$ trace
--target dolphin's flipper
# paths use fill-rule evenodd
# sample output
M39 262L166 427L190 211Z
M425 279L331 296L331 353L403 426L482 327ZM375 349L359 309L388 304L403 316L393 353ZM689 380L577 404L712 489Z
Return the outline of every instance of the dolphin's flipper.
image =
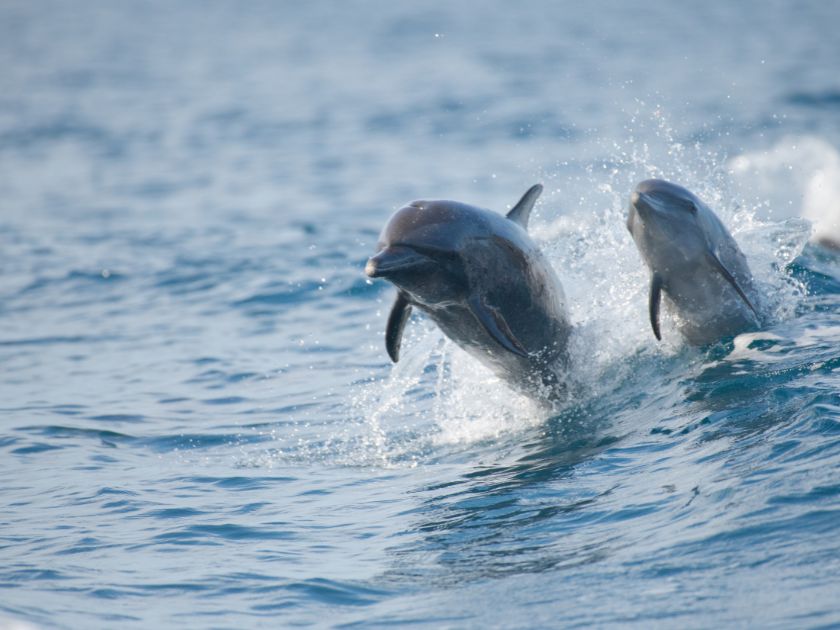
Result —
M507 213L507 218L519 224L522 228L527 229L530 213L535 203L543 190L543 187L540 183L530 187L515 206Z
M752 311L756 318L760 319L757 311L742 289L739 285L734 277L720 260L716 254L710 250L708 256L711 264L727 281L734 289Z
M649 299L649 316L655 338L661 341L661 337L659 321L659 317L661 298L661 292L663 284L663 278L655 272L651 275L651 281Z
M396 299L393 305L388 319L386 331L386 348L389 356L394 363L398 362L402 336L406 323L410 316L412 309L411 305L407 300L404 293L400 291L397 295Z
M527 357L528 353L513 334L506 322L497 309L489 305L479 296L473 296L468 299L468 304L474 316L492 338L507 350L519 356Z

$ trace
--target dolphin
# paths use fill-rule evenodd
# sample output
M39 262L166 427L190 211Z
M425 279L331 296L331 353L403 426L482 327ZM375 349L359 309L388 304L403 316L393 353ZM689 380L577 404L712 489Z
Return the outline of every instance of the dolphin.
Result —
M669 306L676 312L679 330L690 344L701 346L757 328L761 323L758 293L746 259L734 239L713 211L690 191L678 185L657 178L640 182L631 195L627 226L643 259L651 272L649 300L649 316L655 337L661 341L659 321L660 303L663 292Z
M529 189L506 216L456 201L438 200L414 201L396 211L383 228L377 246L377 253L366 262L365 273L372 278L385 278L396 286L397 293L386 327L386 349L392 361L398 362L402 336L413 307L428 315L448 337L517 390L539 400L557 399L563 395L568 340L571 329L562 286L553 269L526 231L530 213L543 188L538 184Z

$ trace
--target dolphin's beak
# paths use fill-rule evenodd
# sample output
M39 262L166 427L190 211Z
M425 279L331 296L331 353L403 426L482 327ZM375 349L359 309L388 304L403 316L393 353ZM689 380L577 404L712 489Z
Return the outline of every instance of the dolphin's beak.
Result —
M634 190L630 196L630 203L626 223L627 230L632 234L637 221L644 223L645 219L650 217L652 209L649 204L649 199L645 193Z
M631 193L630 200L632 206L640 215L644 216L655 210L651 203L651 200L649 196L642 192L636 190Z
M396 273L428 264L432 262L430 258L407 247L395 246L385 248L368 260L365 269L366 275L372 278L387 277Z

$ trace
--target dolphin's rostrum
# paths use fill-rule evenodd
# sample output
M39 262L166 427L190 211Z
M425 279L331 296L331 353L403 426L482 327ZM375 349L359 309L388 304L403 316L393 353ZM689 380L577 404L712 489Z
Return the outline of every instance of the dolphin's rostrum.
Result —
M517 389L539 399L557 398L565 391L562 377L567 359L567 345L570 329L562 287L550 265L526 231L531 210L543 188L538 184L529 189L507 216L454 201L415 201L400 209L391 217L380 235L377 253L368 260L365 271L369 277L385 277L399 289L387 323L386 347L391 360L398 361L402 335L413 306L430 316L447 336Z
M679 330L691 344L704 345L757 327L762 320L757 305L759 296L745 257L734 239L712 210L691 192L682 187L666 181L653 179L640 182L631 196L627 226L651 274L649 301L649 315L655 338L661 339L659 321L660 303L663 292L669 305L677 312Z

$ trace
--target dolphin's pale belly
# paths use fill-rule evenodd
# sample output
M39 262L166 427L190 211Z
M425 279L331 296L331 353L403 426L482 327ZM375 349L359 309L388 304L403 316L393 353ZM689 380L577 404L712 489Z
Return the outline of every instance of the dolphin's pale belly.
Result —
M704 272L681 277L678 281L671 277L671 285L664 288L666 307L677 316L677 326L688 342L694 345L706 345L726 337L731 337L756 328L758 323L753 313L735 291L722 277Z
M561 320L544 317L538 326L543 334L540 342L527 347L528 357L518 356L507 351L494 340L477 320L467 305L451 305L444 309L427 309L420 306L435 322L445 335L507 382L522 392L541 399L561 397L565 390L562 377L568 362L566 352L569 332L565 319Z

